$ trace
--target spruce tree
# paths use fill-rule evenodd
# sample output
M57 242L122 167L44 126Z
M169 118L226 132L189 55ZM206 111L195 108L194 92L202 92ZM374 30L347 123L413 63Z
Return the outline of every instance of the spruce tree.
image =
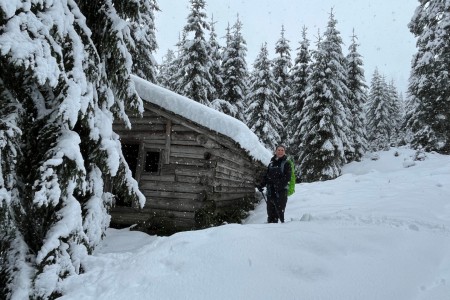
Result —
M262 46L253 66L254 69L251 77L248 97L249 101L249 105L246 112L248 116L248 127L256 134L267 149L275 149L276 145L280 142L283 125L281 119L281 114L279 110L276 91L277 84L272 71L272 63L268 56L267 44L265 42Z
M157 77L157 81L159 85L166 88L170 90L174 90L174 84L171 79L173 78L177 71L177 69L174 63L176 58L174 51L170 49L168 49L166 53L163 57L162 62L159 67L159 71Z
M23 111L12 90L6 87L2 78L8 74L2 74L0 77L0 295L6 299L8 294L19 299L24 299L28 298L28 291L14 291L14 286L19 283L26 287L29 283L20 282L20 278L27 278L29 270L26 264L27 249L23 237L15 224L14 215L14 209L20 208L20 199L18 196L18 184L16 171L17 161L21 157L20 139L21 133L18 122L23 115Z
M211 101L221 97L222 93L223 84L222 71L222 61L221 48L217 40L217 35L215 32L215 23L212 16L211 18L210 27L210 36L209 41L211 52L210 54L212 63L210 68L210 72L212 80L212 84L214 88L214 93L211 97Z
M348 162L355 160L360 161L367 148L367 138L365 116L364 108L367 101L367 86L365 81L362 56L358 52L357 47L358 49L357 37L353 33L351 45L349 47L349 52L346 58L347 62L347 80L349 91L348 100L350 111L351 122L349 123L350 127L351 138L353 142L354 151L347 158Z
M182 94L183 87L184 73L180 71L181 69L183 57L183 48L186 41L187 32L183 29L179 37L179 41L176 45L177 49L175 57L172 61L168 67L168 69L176 71L172 73L171 72L168 81L169 86L171 90L177 93Z
M367 118L367 130L369 146L372 151L377 151L387 149L389 148L392 132L391 112L392 112L389 101L389 95L387 89L387 85L384 78L379 73L377 68L373 74L371 82L369 97L367 105L367 110L366 114Z
M387 86L388 101L389 105L391 126L391 132L392 132L390 140L390 144L397 144L398 140L402 117L401 110L401 104L398 92L393 80L391 80Z
M301 175L300 180L308 182L333 179L341 175L341 168L345 161L344 145L349 144L346 130L350 127L347 121L347 110L344 103L348 94L348 89L346 85L346 70L341 48L341 40L335 27L337 23L332 13L330 17L323 41L319 38L317 49L313 53L314 61L312 65L312 72L308 80L309 85L306 91L307 95L300 119L300 146L301 152L299 158L300 165L299 170Z
M222 99L231 105L229 106L235 110L233 112L227 109L222 111L246 123L246 117L244 113L246 109L246 101L248 74L246 56L247 49L246 42L242 34L242 23L238 17L232 28L232 32L228 32L226 38L227 44L223 54L223 62L222 66L223 74L223 90L221 99Z
M141 206L145 201L123 157L118 136L111 130L114 118L130 125L125 110L142 112L142 103L135 90L130 77L132 64L131 55L126 46L132 44L128 20L135 18L141 8L136 6L130 11L118 2L113 5L110 1L23 1L14 6L0 5L0 28L9 30L0 30L0 44L9 46L1 51L0 68L1 123L0 128L1 169L0 200L6 226L10 233L6 239L14 247L8 247L7 261L9 270L7 282L18 282L29 289L10 291L11 298L54 299L61 295L63 281L68 277L82 272L85 256L93 251L100 242L109 224L107 209L112 201L112 194L104 192L105 181L110 177L118 195ZM30 282L22 282L26 278L30 278ZM7 214L3 209L4 202Z
M190 12L187 18L187 23L184 28L186 37L183 41L180 62L180 68L177 75L178 79L179 93L202 104L209 106L211 99L215 93L213 82L210 72L212 62L210 54L211 52L210 44L206 41L206 33L210 28L206 20L207 16L205 10L206 4L205 0L190 0Z
M300 138L300 122L301 114L306 96L305 92L308 85L308 78L311 72L311 56L309 47L310 43L307 37L307 31L306 27L303 27L302 32L302 39L300 43L294 65L292 69L292 95L288 107L289 122L287 124L290 138L288 143L288 147L293 157L295 162L299 162L299 158L301 150L300 147L301 142ZM299 178L299 173L298 168L296 168L297 178Z
M450 154L450 73L450 19L449 0L422 0L417 8L408 26L410 30L417 38L417 46L418 52L413 56L412 67L409 84L409 92L418 104L407 125L413 131L412 147L421 148L427 151L435 151L445 154Z
M157 64L153 54L157 49L155 19L154 13L159 10L156 0L137 0L139 1L118 2L123 5L123 10L132 11L137 11L137 13L133 13L128 21L130 25L130 32L133 43L127 45L133 60L132 73L148 81L155 83L157 82ZM119 14L126 15L126 12L119 12ZM116 7L120 7L120 5L116 5Z
M348 77L347 62L342 50L343 42L339 32L336 27L337 21L332 11L331 10L329 21L325 32L323 45L331 63L330 68L333 72L333 83L332 88L334 96L344 107L345 112L344 114L343 123L340 127L342 131L337 133L342 142L344 147L345 161L346 162L355 156L355 151L353 137L350 126L352 120L351 107L352 105L349 101Z
M284 26L282 26L280 39L276 43L275 52L278 56L274 60L273 65L274 63L273 71L277 84L277 88L276 92L278 96L278 106L282 115L282 120L285 129L282 133L281 139L285 144L288 140L289 135L287 131L288 128L287 125L290 118L288 114L288 106L291 99L292 94L291 83L291 71L292 65L289 42L290 41L285 38L284 33L285 33Z

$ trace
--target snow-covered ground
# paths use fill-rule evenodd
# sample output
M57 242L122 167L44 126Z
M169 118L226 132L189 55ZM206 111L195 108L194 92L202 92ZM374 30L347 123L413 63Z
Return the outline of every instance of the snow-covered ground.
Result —
M296 192L288 201L285 224L265 224L265 203L260 204L243 225L231 224L199 231L179 233L169 237L158 237L127 230L109 230L101 248L90 258L84 274L66 281L64 299L103 299L107 300L160 299L267 299L418 300L450 300L450 156L428 154L427 160L414 162L410 159L414 152L408 149L396 149L380 153L379 161L366 158L363 162L346 165L341 177L331 181L297 185Z

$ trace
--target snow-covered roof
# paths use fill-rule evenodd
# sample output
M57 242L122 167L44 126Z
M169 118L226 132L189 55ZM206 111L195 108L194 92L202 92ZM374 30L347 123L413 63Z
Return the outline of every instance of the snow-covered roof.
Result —
M261 144L257 136L242 122L232 117L201 104L193 100L151 83L137 76L132 75L138 94L143 100L154 104L169 111L188 119L196 123L233 139L236 142L255 159L260 161L267 166L273 154Z

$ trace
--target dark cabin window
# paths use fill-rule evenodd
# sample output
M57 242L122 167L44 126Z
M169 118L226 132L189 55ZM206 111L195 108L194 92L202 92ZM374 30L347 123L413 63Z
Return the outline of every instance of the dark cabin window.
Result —
M139 148L139 144L131 144L123 143L122 146L122 152L127 163L132 173L133 178L135 178L138 162Z
M160 152L156 151L147 151L146 153L145 162L145 166L144 171L146 172L155 173L155 174L159 173L160 161Z

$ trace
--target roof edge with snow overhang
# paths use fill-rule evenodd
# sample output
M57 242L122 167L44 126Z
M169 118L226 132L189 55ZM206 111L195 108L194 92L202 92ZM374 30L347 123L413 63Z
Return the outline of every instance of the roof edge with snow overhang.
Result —
M161 87L147 81L135 75L131 75L135 85L136 90L141 98L144 100L192 121L202 126L210 129L226 136L235 141L255 159L267 165L272 157L272 153L261 144L257 136L242 122L230 116L199 103L193 100Z

